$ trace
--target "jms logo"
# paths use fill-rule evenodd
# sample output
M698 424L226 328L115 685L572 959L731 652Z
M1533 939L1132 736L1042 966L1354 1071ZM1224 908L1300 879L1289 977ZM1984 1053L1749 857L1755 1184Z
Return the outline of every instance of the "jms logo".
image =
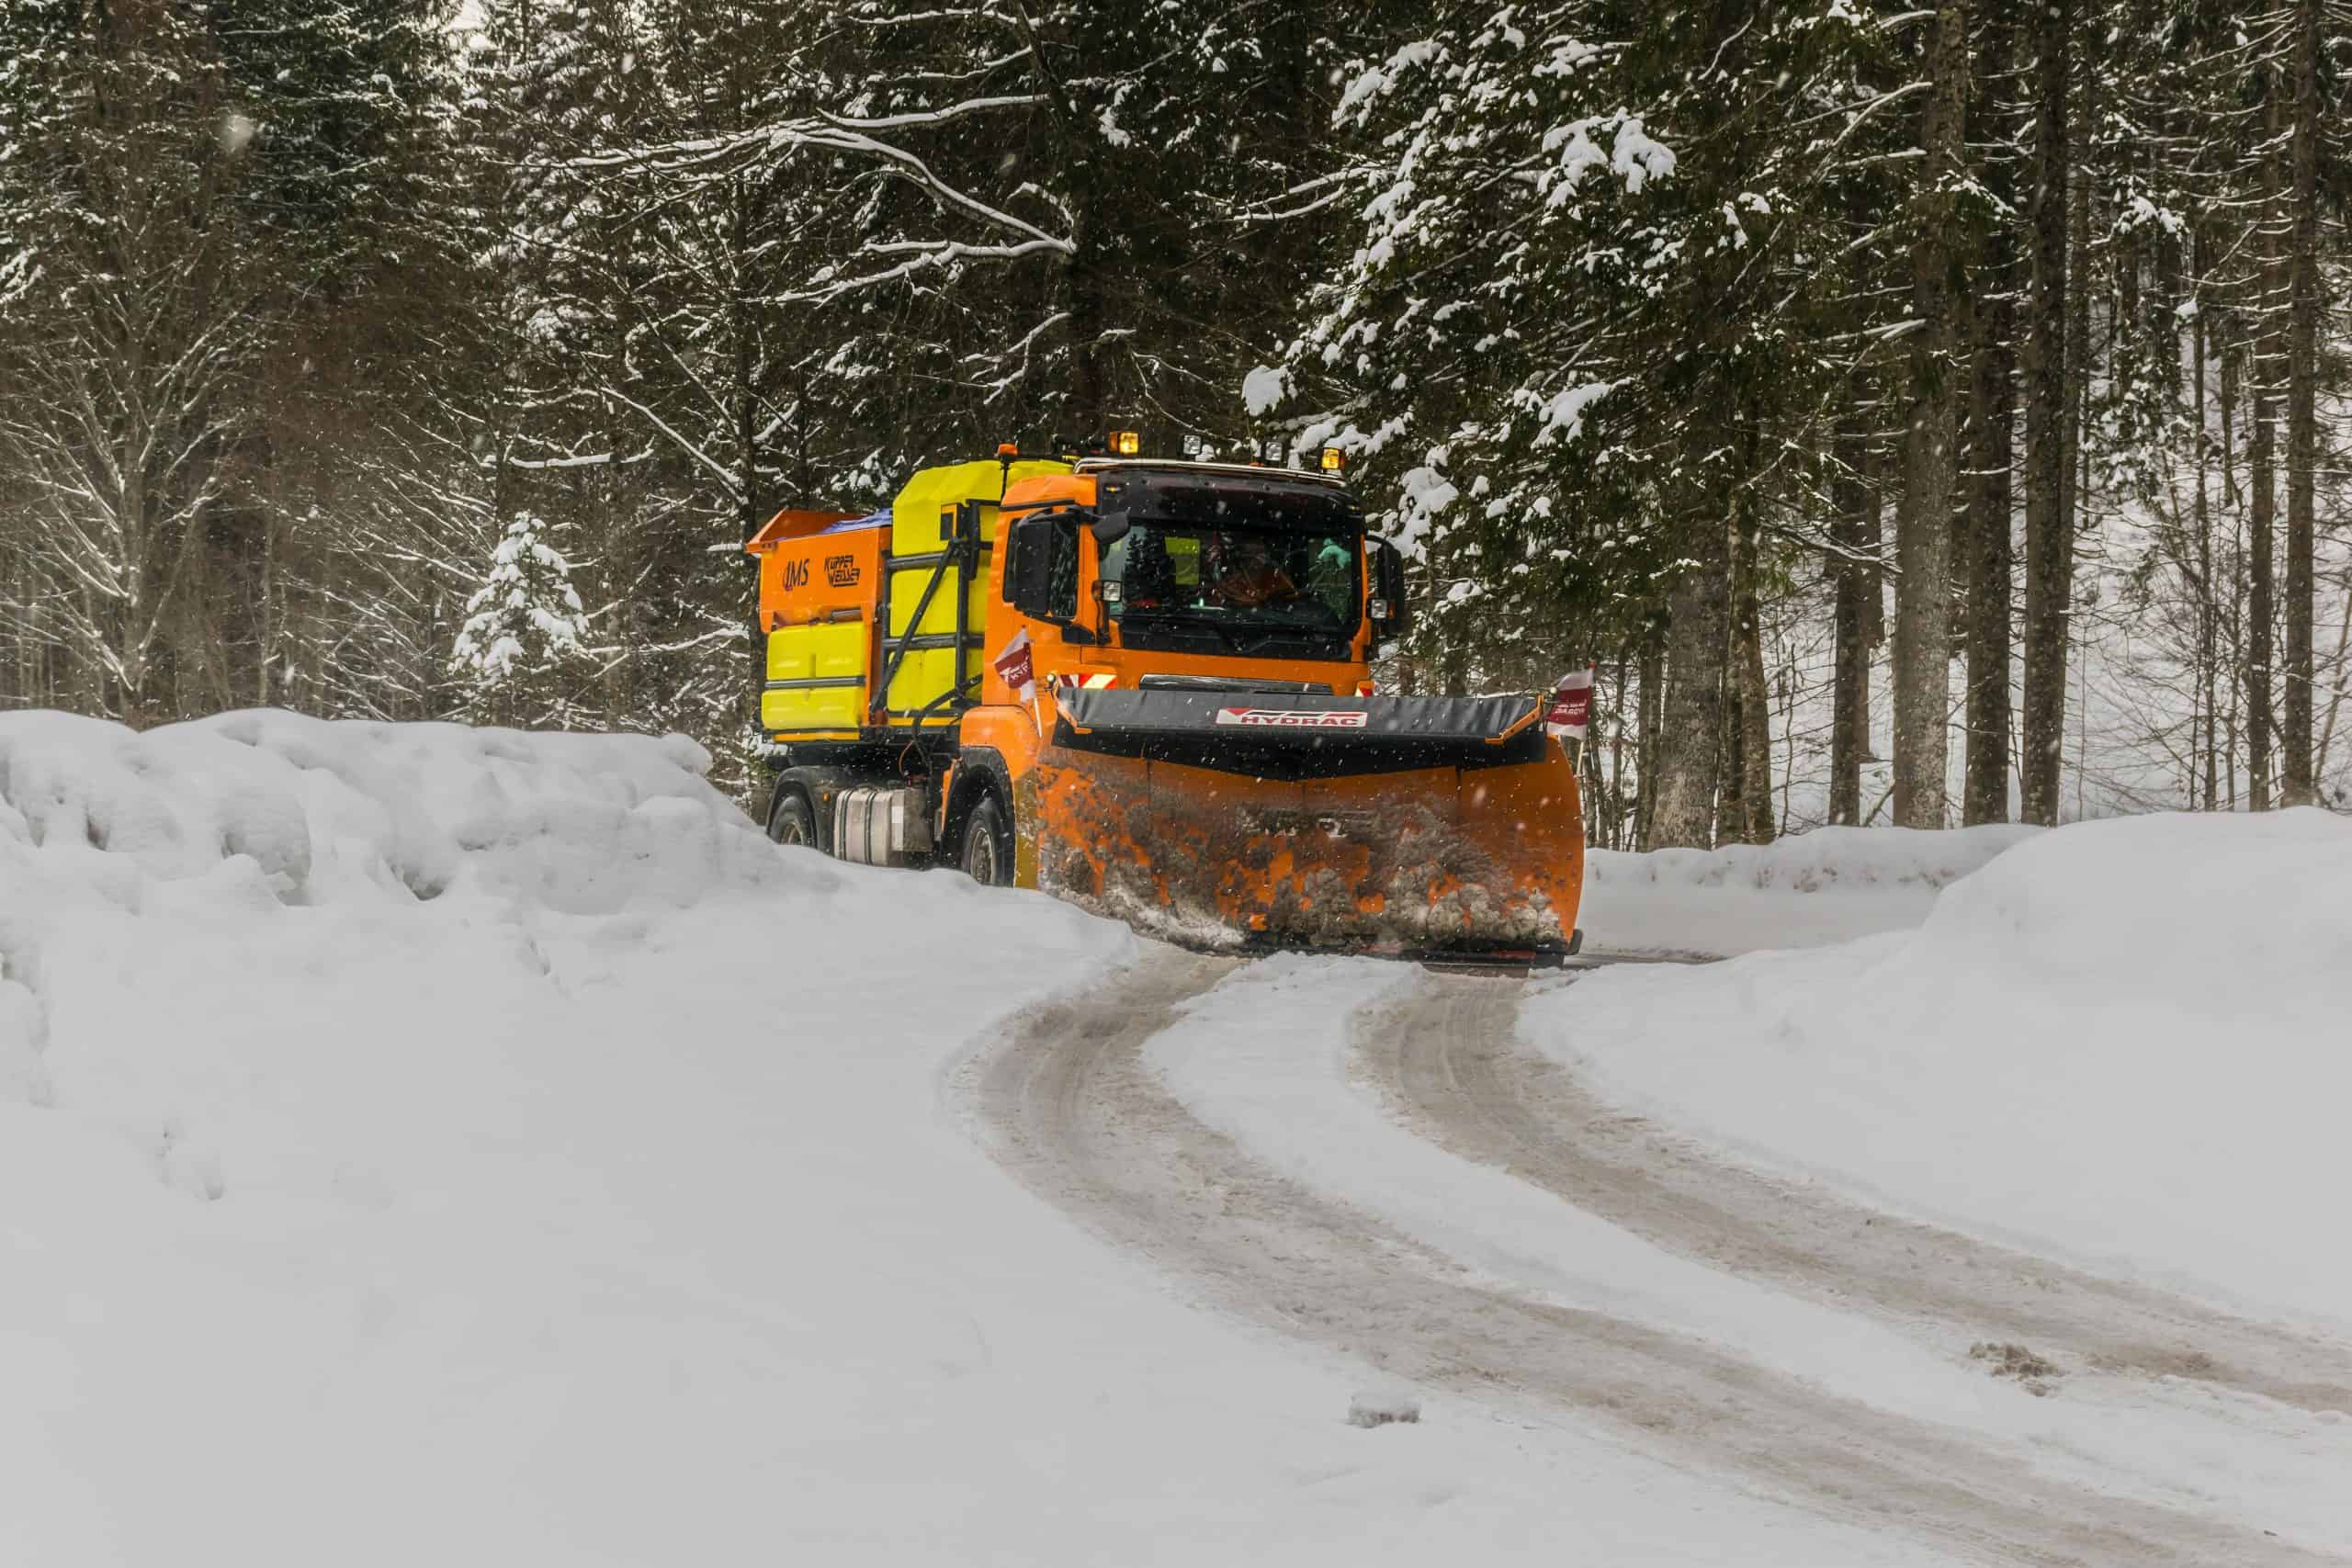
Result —
M796 591L807 585L809 578L809 564L806 559L787 560L783 567L783 588L787 593Z
M854 557L847 555L827 557L825 563L829 583L835 588L848 588L855 586L860 579L860 571Z

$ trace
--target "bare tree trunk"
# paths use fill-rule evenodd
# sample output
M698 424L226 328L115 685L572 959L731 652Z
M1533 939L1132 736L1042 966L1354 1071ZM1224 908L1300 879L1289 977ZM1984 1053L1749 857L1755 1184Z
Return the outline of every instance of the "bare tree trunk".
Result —
M2282 694L2283 805L2308 806L2316 801L2313 747L2314 484L2318 456L2315 402L2320 303L2318 268L2318 84L2320 0L2297 0L2294 9L2290 294L2287 377L2287 503L2285 636L2285 688Z
M1065 286L1069 302L1070 353L1069 380L1069 416L1081 435L1097 437L1109 423L1109 393L1103 370L1105 331L1110 316L1104 299L1104 283L1096 258L1098 216L1088 198L1091 188L1081 173L1081 207L1072 226L1073 249L1065 266Z
M2092 140L2100 123L2098 54L2100 28L2092 24L2081 34L2081 115L2073 120L2074 145L2068 198L2069 249L2074 259L2067 309L2067 412L2064 427L2066 467L2064 509L2077 542L2086 535L2093 494L2088 480L2088 447L2083 436L2088 424L2089 395L2095 369L2090 348L2091 308L2098 286L2091 270L2093 162L2098 152Z
M2336 636L2336 652L2326 668L2325 682L2332 689L2324 719L2318 737L2314 759L2315 777L2324 776L2333 739L2336 733L2346 693L2347 654L2352 654L2352 593L2347 593L2342 600Z
M1743 597L1736 611L1733 671L1737 689L1738 785L1736 830L1746 842L1770 844L1776 835L1770 729L1770 693L1761 649L1759 607L1752 592Z
M2271 806L2273 704L2271 668L2273 656L2275 490L2273 470L2275 405L2266 388L2255 387L2253 422L2249 443L2250 502L2248 512L2245 683L2246 705L2245 719L2248 775L2247 801L2250 811L2267 810Z
M1972 825L2009 819L2013 544L2011 472L2015 398L2011 378L2012 353L2005 341L1980 353L1973 398L1978 431L1969 530L1967 652L1967 742L1963 822ZM1994 330L2006 335L2011 326L2006 302L1996 310Z
M733 340L730 396L736 429L738 525L743 537L748 540L765 520L761 494L758 398L755 382L754 311L748 270L752 264L751 193L748 181L739 175L729 180L729 331Z
M2277 243L2272 222L2277 210L2278 184L2275 150L2265 150L2262 170L2262 199L2256 220L2260 232L2252 386L2252 424L2248 454L2252 492L2249 505L2246 684L2246 716L2249 809L2260 812L2272 807L2274 706L2272 665L2274 657L2275 429L2277 419L2276 380L2279 346L2276 324ZM2281 125L2278 82L2269 83L2268 124L2273 146Z
M1745 841L1747 815L1742 795L1745 779L1742 763L1743 732L1736 629L1736 610L1726 615L1725 630L1728 640L1723 657L1724 682L1721 734L1716 761L1715 807L1716 831L1719 842Z
M2227 670L2226 707L2220 716L2221 810L2236 810L2240 716L2243 700L2246 552L2243 534L2245 498L2239 486L2236 464L2239 392L2243 368L2229 315L2220 317L2213 345L2218 361L2216 379L2222 503L2229 512L2230 582L2214 584L2217 678L2222 668ZM2226 643L2227 664L2222 665Z
M1727 535L1730 554L1731 629L1730 670L1737 694L1737 818L1732 826L1748 843L1770 843L1774 836L1769 688L1762 657L1758 585L1758 530L1753 484L1744 480L1735 496ZM1751 417L1741 437L1743 477L1756 472L1758 426Z
M1636 765L1637 772L1634 844L1638 850L1652 848L1657 793L1656 787L1665 682L1663 629L1654 618L1645 630L1641 654Z
M1670 593L1667 656L1668 674L1657 739L1657 782L1649 847L1712 848L1714 841L1715 792L1724 728L1725 652L1728 644L1726 577L1720 550L1708 549L1700 566L1685 573Z
M1611 733L1610 748L1608 795L1610 816L1608 825L1608 847L1623 850L1627 847L1625 829L1628 813L1623 793L1626 727L1625 705L1631 665L1630 648L1622 644L1615 665Z
M1840 470L1833 493L1837 509L1832 536L1841 553L1834 558L1834 660L1828 822L1858 826L1860 818L1860 768L1869 748L1870 604L1881 592L1879 570L1854 558L1874 547L1876 502L1864 474L1865 438L1851 417L1836 438Z
M2069 370L2064 432L2065 468L2061 511L2068 521L2070 566L2077 542L2088 533L2094 491L2090 479L2090 447L2084 436L2090 424L2094 360L2091 352L2091 313L2096 287L2091 272L2093 166L2098 154L2093 140L2100 124L2098 51L2102 30L2094 24L2080 36L2082 113L2074 122L2075 138L2069 199L2069 247L2074 259L2067 310L2067 364ZM2088 769L2087 707L2088 649L2083 639L2071 637L2073 586L2070 571L2068 653L2077 694L2073 715L2076 734L2076 818L2084 818ZM2088 598L2096 604L2098 584L2094 581ZM2110 276L2119 264L2110 259Z
M13 678L6 695L26 706L43 706L40 675L42 631L38 587L28 542L21 541L11 547L12 567L8 612L15 625L10 673ZM14 509L0 511L0 517L9 518L9 526L17 525Z
M2022 725L2019 762L2023 820L2053 826L2059 814L2059 776L2066 701L2068 619L2074 568L2067 425L2070 386L2066 358L2068 264L2065 200L2070 163L2068 82L2074 21L2070 0L2052 0L2035 10L2035 135L2028 198L2032 237L2029 318L2025 358L2026 610L2023 630Z
M1800 682L1794 645L1784 641L1780 684L1777 694L1783 741L1781 751L1781 777L1776 831L1782 834L1790 831L1793 818L1793 794L1797 765L1797 721L1796 713Z
M1950 701L1949 554L1956 465L1958 400L1954 360L1959 234L1951 185L1960 176L1967 58L1965 6L1950 0L1937 13L1927 67L1931 86L1921 136L1926 155L1917 236L1913 243L1913 314L1923 324L1911 334L1905 481L1898 506L1896 547L1899 570L1894 643L1894 814L1898 825L1941 829L1946 818Z
M257 614L257 654L255 678L255 706L267 707L271 703L275 598L277 591L277 562L276 506L266 502L260 521L261 540L260 589Z
M2206 402L2208 380L2207 354L2208 328L2201 288L2206 265L2205 241L2201 231L2193 242L2197 310L2192 321L2192 407L2196 423L2194 439L2195 484L2194 496L2195 546L2198 577L2198 700L2202 749L2202 810L2212 813L2218 807L2217 626L2218 606L2212 575L2211 528L2209 474L2210 448ZM2193 745L2192 768L2198 760Z
M2013 491L2017 258L2014 236L2007 225L1996 225L1989 239L1990 251L1976 272L1973 371L1971 389L1971 480L1967 491L1966 754L1962 820L1966 825L2007 821L2009 814L2013 544ZM1977 74L1987 80L2005 78L2014 66L2017 19L2010 6L1995 5ZM2014 169L2007 157L1989 160L1984 176L1987 187L2005 203L2014 198Z
M2012 378L2014 311L2005 294L1979 305L1980 340L1972 392L1974 453L1970 498L1967 620L1967 750L1963 822L1970 824L2007 821L2009 811L2011 603L2013 566L2011 477L2015 391Z

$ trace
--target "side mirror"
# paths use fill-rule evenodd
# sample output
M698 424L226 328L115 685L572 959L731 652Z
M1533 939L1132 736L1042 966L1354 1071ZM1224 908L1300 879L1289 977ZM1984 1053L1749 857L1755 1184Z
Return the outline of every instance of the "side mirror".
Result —
M1004 532L1006 557L1004 593L1007 603L1023 615L1046 620L1071 620L1076 615L1077 552L1075 531L1068 513L1027 516L1012 523Z
M1048 517L1029 517L1014 522L1006 532L1005 599L1023 615L1040 616L1046 615L1052 582L1054 548L1061 530L1056 520Z
M1370 540L1371 567L1368 612L1377 641L1401 640L1410 629L1411 615L1407 596L1404 558L1396 546L1385 540Z
M1091 519L1090 527L1093 536L1100 547L1107 547L1125 536L1132 525L1125 513L1097 513Z

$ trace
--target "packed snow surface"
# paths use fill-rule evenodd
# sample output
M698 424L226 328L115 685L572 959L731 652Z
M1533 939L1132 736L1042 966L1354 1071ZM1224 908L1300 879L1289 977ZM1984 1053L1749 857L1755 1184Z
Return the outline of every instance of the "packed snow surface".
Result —
M1734 1351L1745 1364L1775 1370L1846 1401L1962 1432L2049 1478L2192 1510L2259 1517L2269 1528L2332 1551L2352 1540L2352 1497L2333 1483L2352 1459L2352 1431L2278 1411L2217 1427L2204 1400L2174 1389L2077 1385L2050 1400L1986 1376L1963 1340L1904 1333L1831 1301L1808 1300L1649 1241L1498 1168L1462 1157L1404 1124L1353 1042L1386 1006L1430 981L1417 970L1369 960L1279 955L1238 969L1147 1046L1147 1060L1199 1118L1285 1178L1364 1210L1490 1285ZM1696 975L1679 966L1645 974L1655 990ZM1631 1019L1619 1021L1629 1052L1653 1038Z
M2165 815L2076 825L2026 839L1939 892L1922 927L1815 952L1759 953L1702 971L1610 970L1551 990L1522 1015L1530 1037L1621 1100L1728 1142L1763 1163L1806 1173L1917 1214L2278 1314L2352 1323L2352 1251L2340 1244L2344 1193L2352 1188L2352 1142L2342 1134L2352 1071L2352 820L2306 809L2257 817Z
M51 715L0 716L0 1563L237 1564L1272 1562L1764 1563L1929 1562L1933 1554L1657 1461L1574 1423L1507 1419L1464 1399L1423 1398L1419 1422L1351 1427L1365 1368L1227 1324L1021 1190L977 1145L955 1108L959 1068L1018 1008L1097 984L1137 951L1128 932L1035 895L979 889L957 875L854 870L771 845L702 779L706 757L678 739L548 736L241 714L145 733Z
M1811 1379L1844 1396L1968 1419L1994 1401L1980 1379L1961 1376L1871 1325L1855 1323L1659 1249L1593 1215L1560 1203L1504 1172L1454 1156L1398 1124L1351 1068L1350 1039L1358 1010L1377 1008L1422 982L1419 969L1374 961L1280 954L1246 967L1192 1007L1183 1021L1152 1040L1147 1057L1194 1112L1284 1175L1368 1209L1492 1280L1508 1282L1567 1305L1670 1329L1707 1342L1735 1345L1753 1359Z

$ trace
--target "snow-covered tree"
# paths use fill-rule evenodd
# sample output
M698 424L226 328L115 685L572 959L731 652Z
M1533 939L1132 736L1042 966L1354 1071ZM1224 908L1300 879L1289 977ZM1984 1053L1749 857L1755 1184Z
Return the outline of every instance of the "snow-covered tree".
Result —
M741 540L778 505L871 506L919 463L1131 426L1153 451L1224 457L1337 442L1377 521L1416 550L1419 630L1393 678L1449 689L1542 683L1585 658L1603 664L1612 760L1600 824L1620 842L1697 841L1882 809L1885 591L1901 575L1914 633L1952 617L1965 820L2053 816L2099 782L2183 769L2182 799L2215 808L2339 793L2346 782L2347 340L2346 0L2170 6L2129 0L1639 7L1618 0L1172 0L916 5L865 0L20 0L0 5L0 698L159 718L251 702L395 718L480 710L484 668L450 660L493 547L526 514L566 554L597 652L515 699L532 718L696 734L740 786L754 675ZM2078 696L2095 661L2117 684L2092 705L2139 716L2104 772ZM1914 636L1905 750L1925 759L1939 660ZM1933 544L1945 522L1951 563L1894 573L1890 539Z
M35 525L28 543L41 615L35 634L66 655L83 705L141 723L166 712L187 648L175 634L214 525L232 507L253 420L253 382L272 326L263 275L245 263L249 215L238 199L249 173L250 128L206 28L171 6L115 9L53 0L0 9L0 58L10 62L0 114L0 452Z
M527 509L515 512L492 549L481 584L467 600L464 621L450 649L449 662L469 710L500 723L561 728L582 710L572 689L585 670L589 630L586 610L571 581L572 564L548 542L547 522Z

